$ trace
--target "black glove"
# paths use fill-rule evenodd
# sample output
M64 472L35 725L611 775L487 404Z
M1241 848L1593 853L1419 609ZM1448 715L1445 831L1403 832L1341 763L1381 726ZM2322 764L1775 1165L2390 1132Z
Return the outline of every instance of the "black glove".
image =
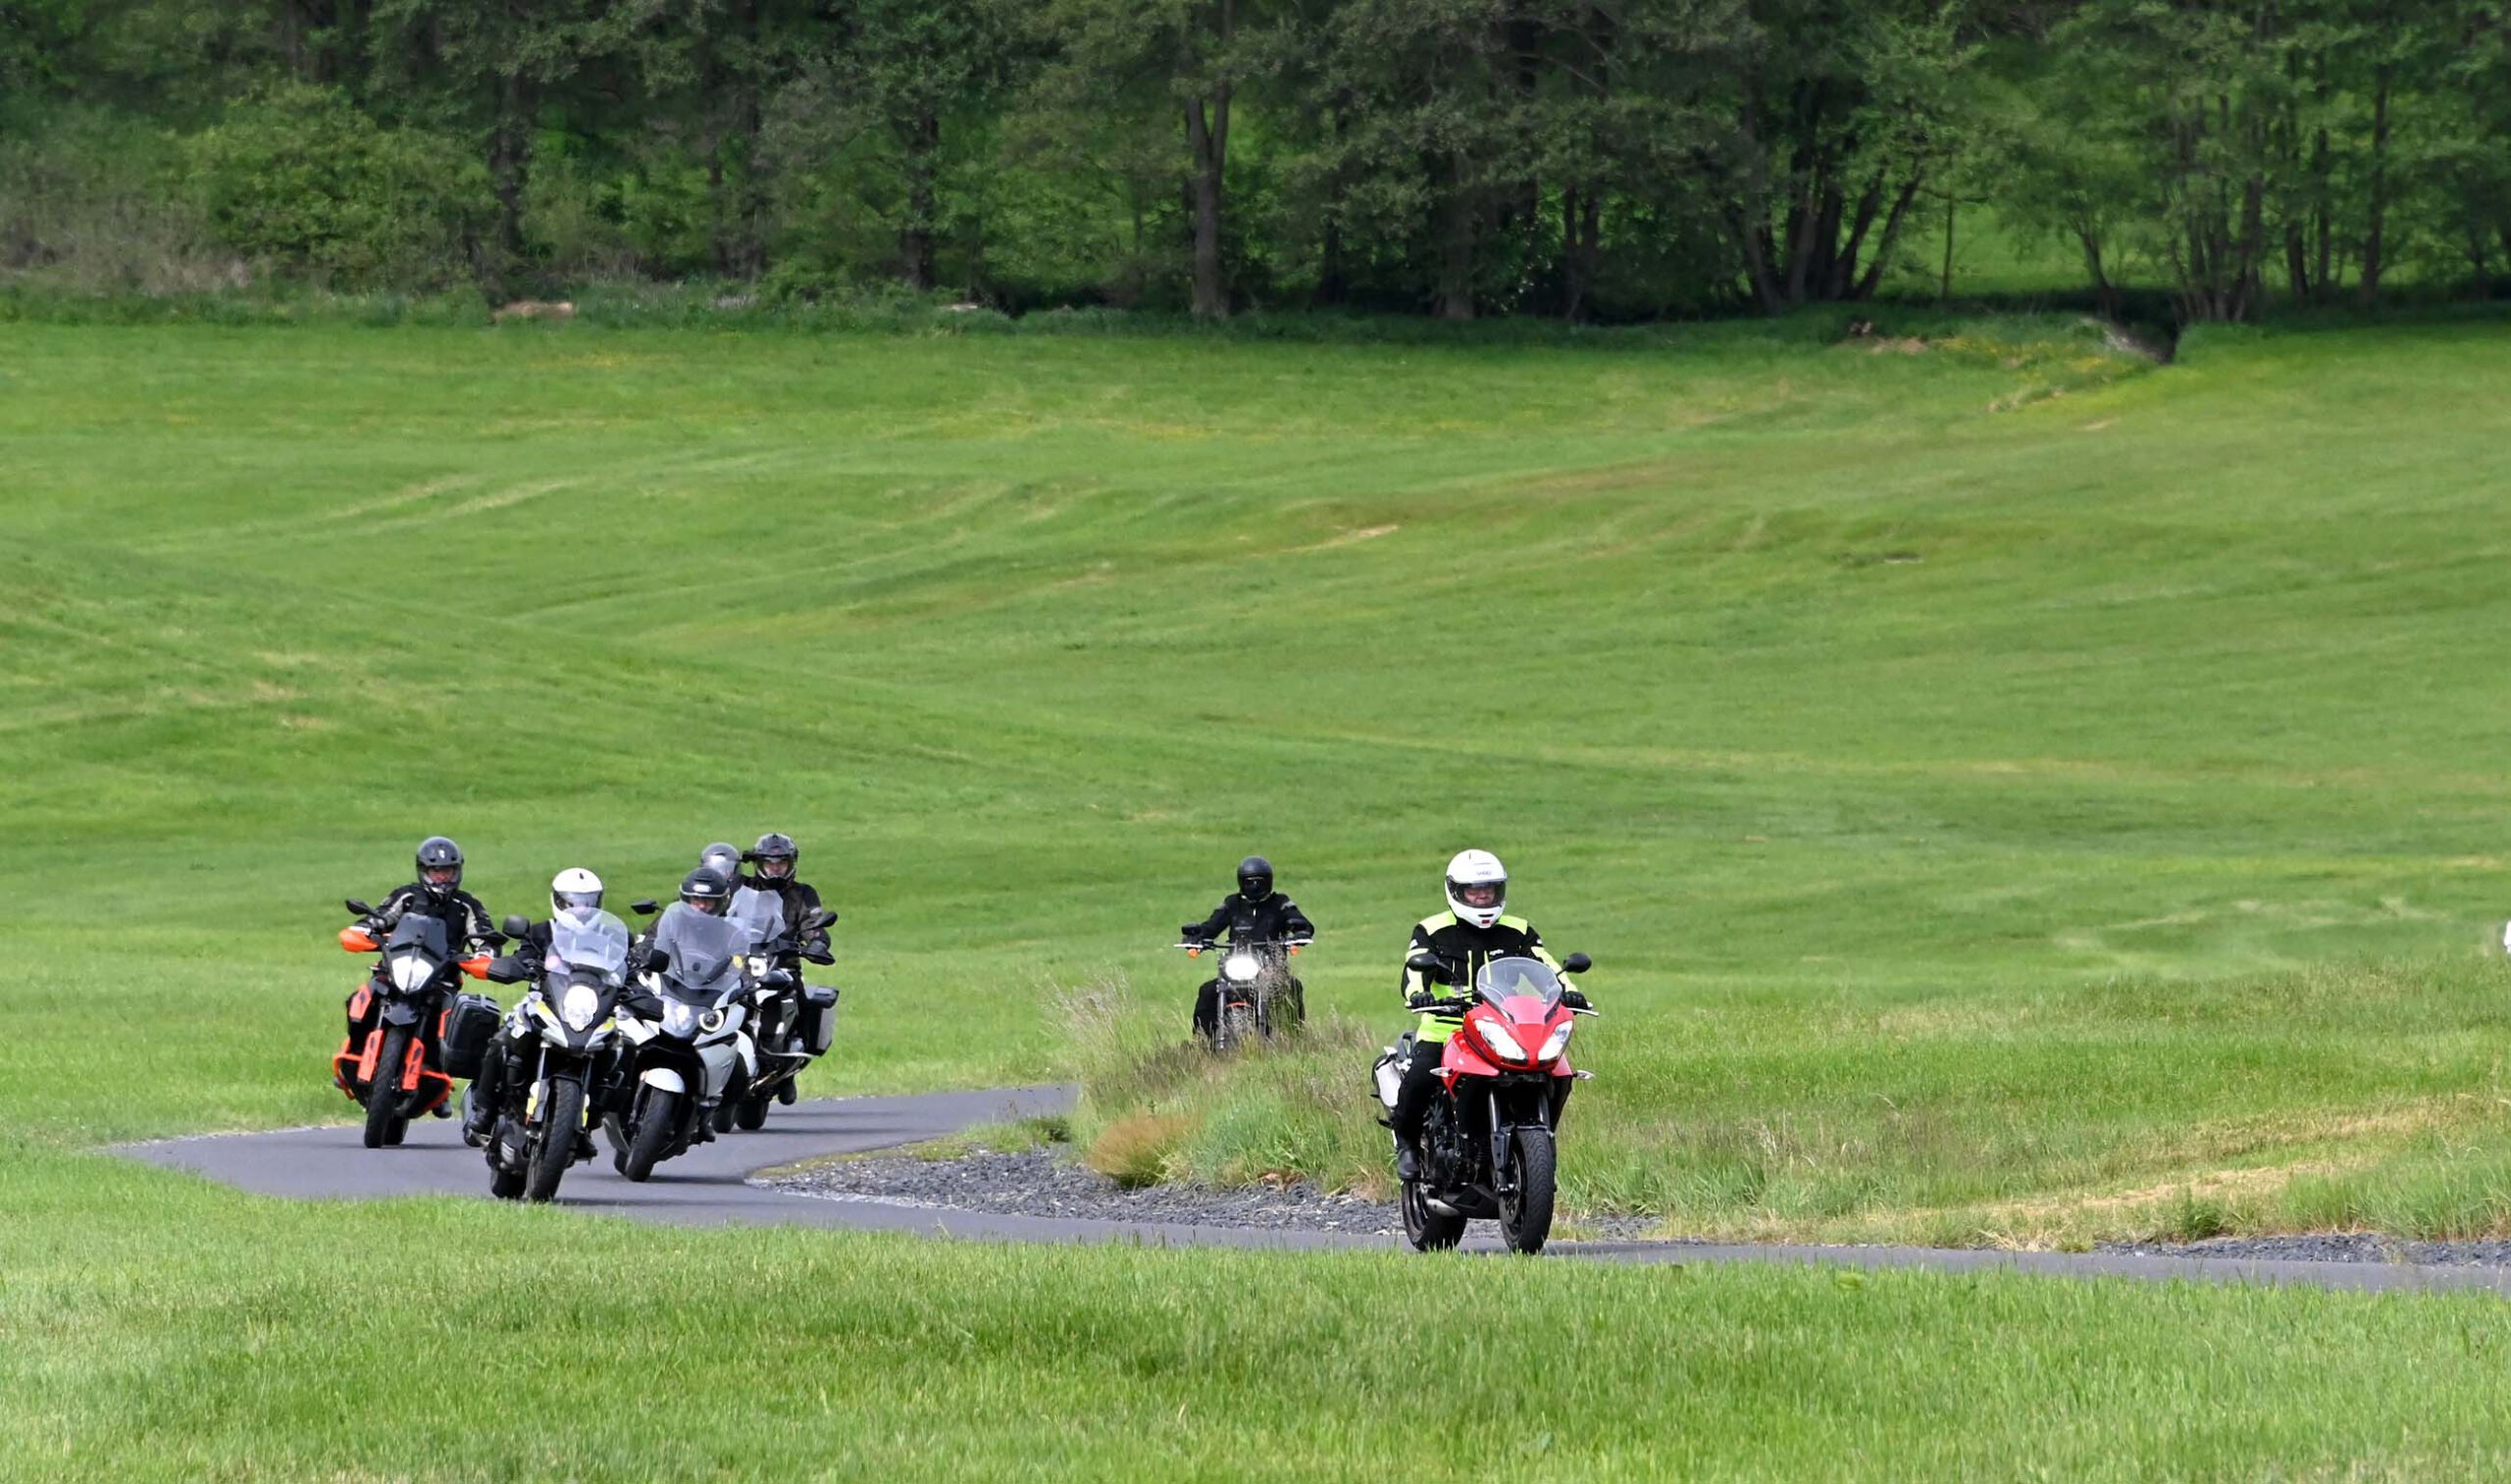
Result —
M1591 1008L1589 1001L1582 992L1574 990L1563 991L1562 998L1563 1004L1574 1010L1579 1010Z
M1408 1008L1415 1011L1426 1012L1436 1005L1441 997L1426 988L1410 992L1407 999Z
M1200 924L1187 924L1180 927L1179 932L1181 939L1190 942L1209 944L1210 940L1200 937Z

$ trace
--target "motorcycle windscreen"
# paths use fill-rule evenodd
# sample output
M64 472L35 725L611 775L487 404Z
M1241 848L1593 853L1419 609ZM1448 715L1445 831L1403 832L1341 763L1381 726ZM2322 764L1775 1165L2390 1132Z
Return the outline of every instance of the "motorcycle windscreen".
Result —
M1540 960L1522 957L1505 957L1489 960L1476 977L1477 997L1506 1015L1510 999L1534 998L1546 1013L1559 1004L1564 991L1557 972Z
M384 945L384 952L412 949L423 952L434 962L441 963L450 956L448 929L442 920L421 912L414 911L405 913L398 919Z
M785 935L787 927L780 896L743 886L736 892L729 913L731 920L743 929L748 949L762 948Z
M736 959L747 949L745 933L738 923L690 909L685 903L677 903L660 919L653 945L669 954L669 966L663 977L665 993L677 998L709 1003L740 981Z
M553 978L564 978L568 973L595 976L605 985L617 985L624 980L630 944L630 932L622 920L600 908L557 913L550 921L551 938L548 955Z

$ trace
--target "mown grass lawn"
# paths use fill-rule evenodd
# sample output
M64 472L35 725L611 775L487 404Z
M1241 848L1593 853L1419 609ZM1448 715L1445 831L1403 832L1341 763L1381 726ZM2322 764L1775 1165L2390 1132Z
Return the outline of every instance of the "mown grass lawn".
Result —
M1348 344L1032 335L986 339L564 331L0 329L0 690L1 1109L15 1126L1 1296L16 1465L281 1473L689 1472L773 1462L867 1472L950 1417L972 1470L1381 1463L1416 1430L1392 1316L1499 1289L1598 1322L1544 1327L1556 1462L1511 1454L1524 1471L1800 1471L1854 1446L1872 1468L2222 1473L2359 1458L2396 1473L2497 1458L2505 1434L2480 1374L2489 1305L1888 1278L1852 1293L1823 1275L1534 1273L1455 1265L968 1251L801 1237L665 1236L554 1214L414 1205L346 1211L261 1203L75 1151L112 1138L340 1117L321 1069L355 964L329 947L337 898L392 886L420 835L457 834L493 911L528 909L558 866L590 864L625 897L664 889L705 841L786 828L837 906L848 1019L814 1091L894 1090L1065 1074L1075 987L1134 1008L1113 1070L1182 1031L1192 977L1162 947L1260 848L1326 934L1303 964L1325 1049L1163 1084L1111 1085L1102 1117L1149 1100L1179 1117L1174 1169L1231 1179L1277 1167L1364 1182L1383 1155L1361 1100L1365 1049L1395 1032L1394 958L1456 847L1498 848L1548 937L1599 959L1563 1167L1573 1204L1654 1211L1685 1230L2052 1243L2167 1230L2369 1223L2425 1233L2511 1227L2503 971L2482 949L2511 895L2500 747L2511 706L2488 648L2507 619L2503 326L2482 319L2332 333L2202 333L2155 370L2063 322L1984 321L1875 348L1782 327L1706 327L1593 344ZM705 1425L598 1411L575 1378L632 1377L800 1322L813 1359ZM1121 1385L1011 1335L1226 1336ZM1471 1350L1447 1416L1495 1449L1526 1438L1497 1411L1528 1368L1502 1347ZM372 1268L386 1250L423 1335L417 1409L369 1394L397 1355ZM1639 1407L1640 1357L1674 1348L1700 1413ZM1278 1348L1301 1357L1206 1408L1214 1369ZM875 1331L937 1348L844 1385ZM2336 1407L2304 1362L2344 1354L2363 1404ZM1050 1446L1005 1423L1015 1399L1067 1420ZM454 1362L503 1313L487 1388ZM608 1286L651 1269L660 1304Z

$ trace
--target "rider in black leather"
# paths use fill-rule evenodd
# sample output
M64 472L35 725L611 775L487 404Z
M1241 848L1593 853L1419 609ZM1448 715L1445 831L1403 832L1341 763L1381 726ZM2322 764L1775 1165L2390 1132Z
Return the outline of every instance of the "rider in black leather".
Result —
M1184 939L1211 946L1226 931L1233 942L1274 942L1314 937L1315 927L1293 900L1274 890L1274 870L1262 856L1249 856L1237 866L1238 892L1224 897L1204 921L1180 926ZM1193 1019L1197 1035L1209 1037L1218 1025L1219 985L1216 977L1200 987ZM1285 1001L1290 1025L1304 1021L1304 985L1294 976Z

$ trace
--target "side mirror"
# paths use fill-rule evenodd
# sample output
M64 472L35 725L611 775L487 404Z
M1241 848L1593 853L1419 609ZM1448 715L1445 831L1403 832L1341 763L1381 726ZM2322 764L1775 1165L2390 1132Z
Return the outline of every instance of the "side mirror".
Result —
M349 913L362 917L373 915L373 908L363 901L355 898L349 898L344 901L344 905Z
M520 941L528 937L530 928L529 922L522 914L508 914L501 921L500 928L507 939Z
M659 972L668 968L670 961L670 955L668 950L657 948L648 948L643 967L647 970Z
M484 935L481 941L493 950L502 949L511 940L510 935L495 930Z
M632 910L640 914L651 914L658 910L657 903L650 898L637 900L631 903Z
M833 925L838 919L838 913L824 906L812 910L805 918L805 929L819 929Z
M1413 955L1407 960L1408 968L1434 983L1453 984L1453 975L1450 966L1443 957L1435 953L1424 952Z
M1575 974L1585 972L1592 968L1593 961L1585 952L1571 952L1563 961L1562 966L1564 971Z
M814 949L803 953L799 956L808 961L816 964L825 965L831 964L835 961L833 953L826 949Z

